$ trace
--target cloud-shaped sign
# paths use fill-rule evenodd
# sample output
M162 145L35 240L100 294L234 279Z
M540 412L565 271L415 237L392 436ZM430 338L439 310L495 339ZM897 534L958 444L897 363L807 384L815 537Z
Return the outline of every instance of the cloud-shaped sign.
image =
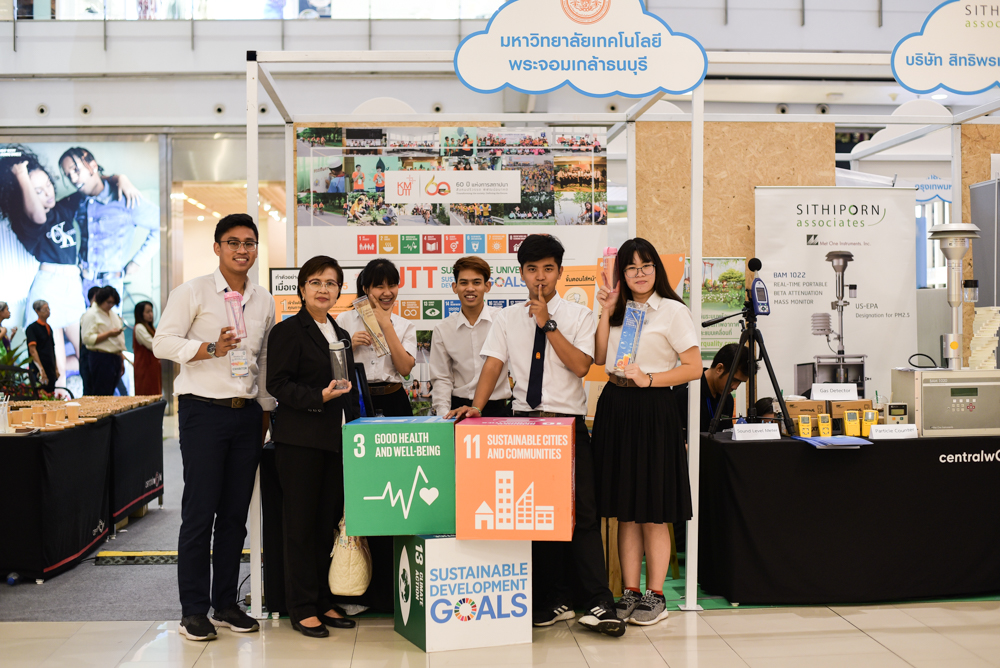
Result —
M499 8L483 31L473 33L463 40L456 51L454 62L455 70L463 84L479 93L493 93L509 87L522 93L543 94L567 85L586 95L600 98L614 95L641 97L660 91L673 94L688 93L701 83L707 71L707 56L703 47L692 36L674 32L656 15L646 12L640 0L512 0Z
M901 86L914 93L923 94L942 89L958 94L978 94L996 86L1000 88L1000 51L996 48L1000 38L1000 11L997 4L972 4L955 0L948 0L937 7L928 15L919 32L909 34L898 42L893 51L891 61L894 76Z

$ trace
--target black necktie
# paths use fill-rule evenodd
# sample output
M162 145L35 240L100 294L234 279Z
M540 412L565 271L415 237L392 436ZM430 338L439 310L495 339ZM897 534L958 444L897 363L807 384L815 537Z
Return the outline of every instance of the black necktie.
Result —
M546 333L543 328L536 327L534 343L527 392L527 403L533 409L541 404L544 363L546 340Z

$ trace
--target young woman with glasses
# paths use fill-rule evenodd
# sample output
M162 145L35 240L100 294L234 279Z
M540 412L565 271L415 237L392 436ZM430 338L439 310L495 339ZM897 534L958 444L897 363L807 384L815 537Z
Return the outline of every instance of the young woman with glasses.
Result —
M670 387L700 378L702 368L698 339L689 309L669 285L665 269L656 249L646 240L639 238L627 240L618 251L615 286L602 286L596 298L603 308L596 334L595 363L604 365L610 379L598 400L593 431L595 466L599 473L598 509L601 516L618 518L619 553L626 591L615 607L619 618L640 625L653 625L668 616L662 590L668 569L671 550L668 523L684 522L692 516L690 492L682 429L684 416L678 414ZM645 317L634 362L616 364L626 310L629 301L645 305ZM646 593L639 591L643 556L647 567Z

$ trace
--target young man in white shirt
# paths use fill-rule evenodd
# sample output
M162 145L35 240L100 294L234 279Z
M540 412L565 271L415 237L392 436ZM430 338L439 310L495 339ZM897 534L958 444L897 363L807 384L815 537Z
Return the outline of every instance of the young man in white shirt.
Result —
M247 274L257 257L258 229L248 214L232 214L222 218L216 226L214 250L221 263L213 273L190 280L171 292L153 341L154 355L182 365L175 384L179 408L178 422L184 470L181 528L178 543L178 583L183 616L178 631L190 640L210 640L216 637L215 626L225 626L236 632L258 631L260 626L237 606L239 568L246 531L246 520L265 433L276 401L266 393L266 341L276 313L273 298L265 289L251 282ZM238 339L228 320L224 295L231 290L240 293L247 338ZM215 608L211 619L207 616L210 606Z
M481 352L485 359L471 406L453 409L447 417L478 417L494 389L506 362L516 383L513 392L513 416L536 417L575 417L575 526L572 542L537 541L533 543L535 626L547 626L573 618L573 585L568 565L572 565L581 587L587 611L578 622L594 631L617 637L624 635L627 624L615 614L613 596L608 586L596 499L594 463L589 434L584 420L588 400L581 381L593 364L596 324L592 312L584 306L563 300L555 289L562 272L563 246L555 237L545 234L528 235L517 251L522 277L529 291L528 303L509 306L497 314Z
M452 291L461 299L461 310L447 317L433 329L430 357L430 372L432 384L432 403L437 415L443 416L453 409L471 405L484 360L480 354L496 314L502 310L485 304L485 296L490 290L491 269L487 262L476 256L461 257L454 265ZM508 417L512 415L508 399L512 395L505 363L495 386L482 412L485 417Z

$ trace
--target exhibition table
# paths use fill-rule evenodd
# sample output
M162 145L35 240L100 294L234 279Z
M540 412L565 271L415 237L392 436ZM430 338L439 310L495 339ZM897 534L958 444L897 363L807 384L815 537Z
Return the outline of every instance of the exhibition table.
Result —
M163 493L163 417L166 405L165 400L112 415L110 496L111 522L116 524Z
M802 441L786 438L779 441L733 442L728 434L701 435L699 582L706 591L743 604L809 604L858 603L983 594L1000 590L1000 517L1000 437L938 438L877 442L855 450L820 450Z
M0 505L4 510L5 523L0 542L0 573L18 572L24 579L49 578L72 567L103 541L110 529L109 490L112 417L104 417L95 422L63 431L42 433L29 436L0 438Z

